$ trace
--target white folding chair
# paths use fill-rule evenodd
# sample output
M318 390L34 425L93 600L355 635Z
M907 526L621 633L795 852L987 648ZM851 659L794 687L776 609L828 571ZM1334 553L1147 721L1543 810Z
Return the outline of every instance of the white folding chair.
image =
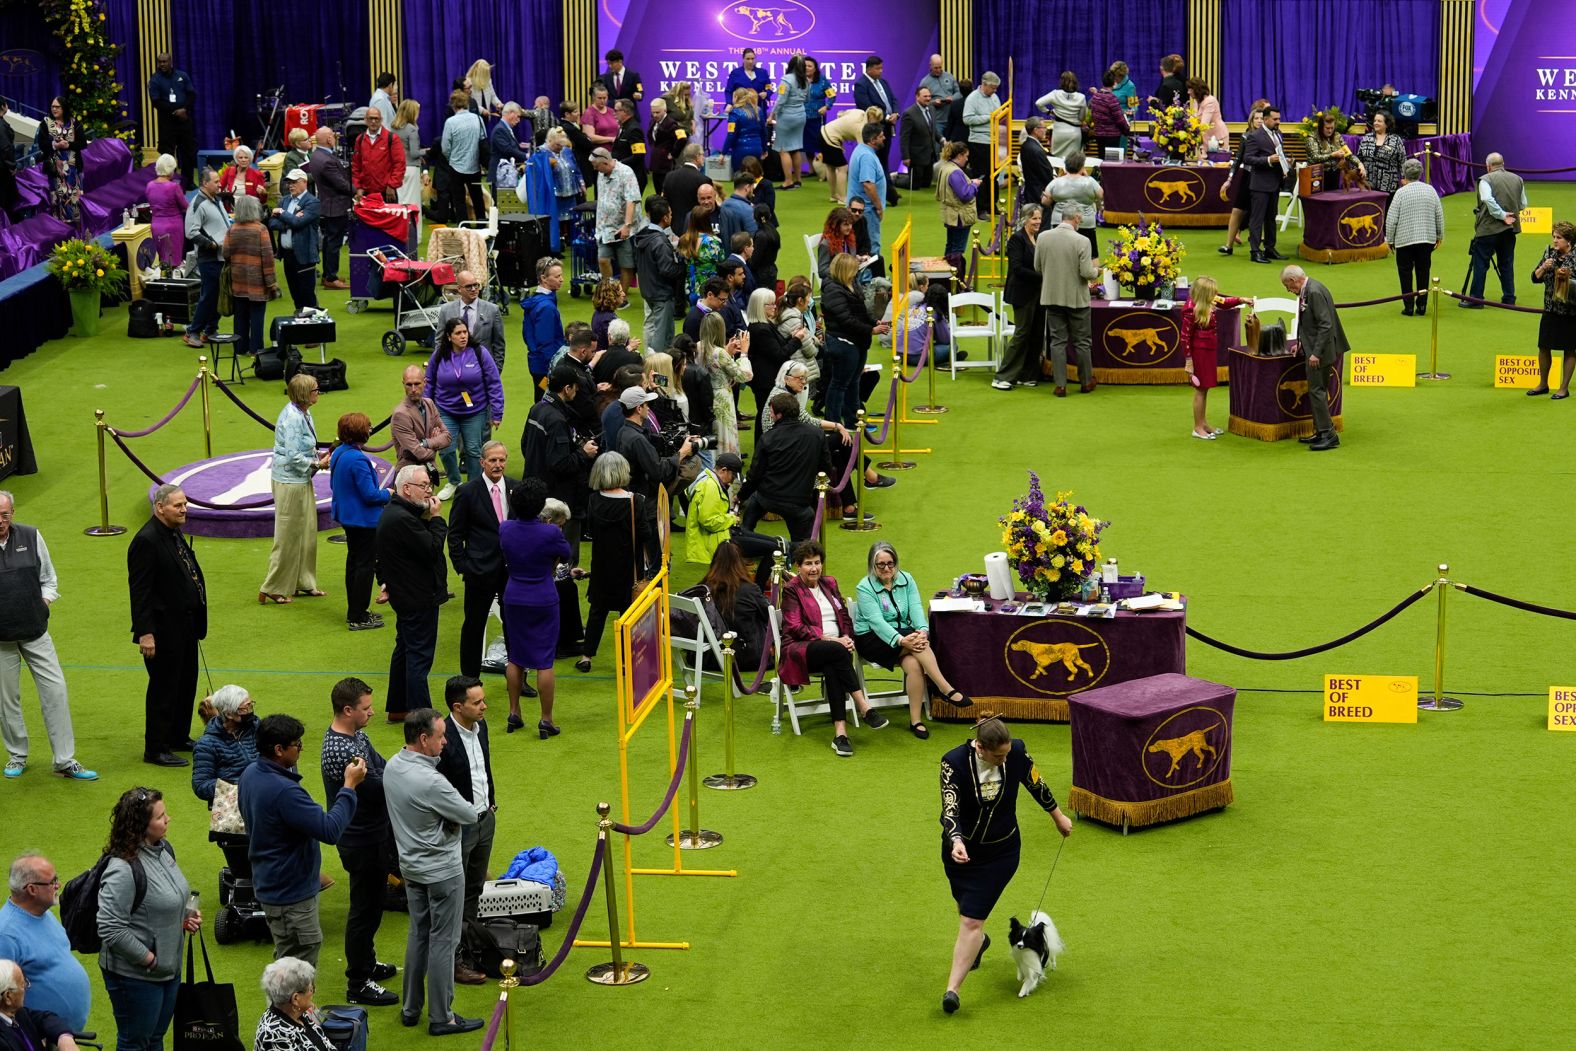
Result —
M782 712L786 709L795 736L802 734L798 716L830 714L830 707L825 697L824 681L820 682L818 691L808 687L791 688L781 680L781 658L773 673L769 688L775 706L771 728L774 734L781 733ZM769 608L769 623L774 651L780 655L782 651L781 611L774 606ZM856 728L859 724L858 713L850 700L847 715L848 719Z
M955 379L958 368L995 368L996 342L999 336L1001 309L995 293L968 292L951 295L948 305L948 324L952 342L952 354L949 362L951 377ZM984 359L959 363L958 354L964 338L984 338L987 342L988 351ZM988 316L984 323L974 324L961 323L958 318L961 309L978 308L987 312Z
M1288 326L1287 339L1292 340L1297 337L1298 315L1298 303L1296 299L1284 297L1272 298L1259 297L1256 301L1255 308L1255 314L1262 314L1267 311L1285 313L1290 315Z
M705 609L705 600L697 597L675 592L669 595L670 611L685 612L695 616L697 627L693 635L671 634L671 647L682 655L678 662L686 685L695 687L699 695L706 676L721 681L723 661L722 647L712 628ZM705 667L708 654L715 662L716 670Z
M995 313L997 346L1004 357L1006 345L1015 334L1016 329L1014 321L1010 320L1003 293L998 289L997 296L997 307Z
M812 290L818 294L820 290L820 281L818 269L818 248L823 236L819 233L803 235L804 242L808 257L809 267L809 275L812 285Z
M1297 190L1297 171L1307 167L1307 163L1297 163L1292 174L1293 184L1293 191L1281 191L1278 196L1278 203L1282 206L1277 218L1281 232L1285 231L1289 224L1295 223L1299 227L1303 227L1302 208Z

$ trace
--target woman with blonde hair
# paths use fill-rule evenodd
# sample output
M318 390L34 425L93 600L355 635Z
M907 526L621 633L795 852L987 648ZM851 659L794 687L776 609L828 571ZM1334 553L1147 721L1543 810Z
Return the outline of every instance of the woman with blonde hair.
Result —
M706 315L700 324L697 356L709 372L713 393L713 407L715 415L716 452L740 452L739 437L733 391L735 384L751 382L753 370L748 354L750 339L748 333L739 333L727 339L724 321L720 313L713 312Z
M315 427L310 411L319 398L318 380L305 373L296 373L286 385L288 400L276 420L271 476L274 511L273 544L269 555L268 571L258 593L258 603L288 604L294 595L323 596L316 583L317 521L313 474L330 468L330 457L318 453Z
M723 147L724 151L730 153L733 171L743 171L745 157L759 157L764 150L765 126L756 91L742 87L734 91L727 117L727 133Z
M422 185L421 174L421 150L419 120L420 103L412 98L399 101L392 130L399 137L404 148L406 163L403 180L397 195L397 203L420 205Z
M828 171L828 180L831 184L832 193L829 199L839 205L845 204L847 195L847 158L844 147L849 144L859 145L863 129L866 123L879 123L883 117L883 110L873 106L863 110L854 109L846 111L835 118L824 122L821 129L822 140L825 147L822 152L823 161Z
M288 142L289 148L286 153L285 158L280 170L286 172L298 168L305 169L313 147L310 134L302 127L292 128L288 135Z
M693 137L695 130L695 117L692 85L687 81L680 81L672 86L662 97L666 101L668 113L685 133L687 137Z
M469 68L464 79L474 108L484 116L495 116L501 113L503 102L492 86L492 67L486 60L478 59Z
M1233 309L1253 300L1219 296L1217 282L1209 275L1200 275L1192 282L1189 305L1183 312L1180 340L1184 355L1184 368L1193 389L1193 437L1205 440L1216 440L1224 431L1209 427L1206 417L1207 391L1217 385L1217 357L1219 342L1218 308Z

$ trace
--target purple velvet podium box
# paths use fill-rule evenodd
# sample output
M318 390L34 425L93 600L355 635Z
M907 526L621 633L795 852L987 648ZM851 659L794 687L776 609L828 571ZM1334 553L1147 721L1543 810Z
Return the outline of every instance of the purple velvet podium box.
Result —
M1133 576L1119 575L1116 583L1107 586L1110 592L1110 597L1115 600L1139 597L1145 593L1146 579L1141 575Z
M1163 673L1077 693L1068 698L1073 771L1069 805L1076 813L1124 829L1171 821L1229 805L1233 800L1230 767L1235 688L1176 673Z

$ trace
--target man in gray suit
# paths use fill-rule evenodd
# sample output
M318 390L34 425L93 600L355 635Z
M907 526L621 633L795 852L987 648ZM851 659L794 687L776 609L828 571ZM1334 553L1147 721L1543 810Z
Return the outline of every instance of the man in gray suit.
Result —
M1045 313L1052 359L1055 396L1066 397L1068 343L1074 342L1083 394L1095 390L1091 356L1091 315L1089 282L1100 276L1100 268L1094 264L1089 240L1080 234L1081 213L1073 211L1065 214L1061 223L1041 233L1035 244L1034 268L1041 276L1040 301Z
M504 368L505 344L505 332L497 305L480 298L481 283L473 272L465 270L457 274L458 297L447 302L441 309L438 319L439 330L451 318L460 318L467 326L470 346L484 346L489 350L500 373Z
M916 90L915 103L903 112L900 124L900 151L907 173L893 178L904 180L898 184L911 189L919 189L931 186L934 180L934 168L941 152L941 137L936 125L930 90L922 86Z
M1282 285L1299 299L1298 336L1301 353L1305 359L1309 401L1315 428L1314 434L1298 439L1313 451L1325 451L1339 447L1340 443L1333 425L1328 402L1328 388L1330 376L1339 372L1343 355L1350 349L1329 290L1322 284L1307 277L1301 266L1291 265L1283 269L1281 279Z

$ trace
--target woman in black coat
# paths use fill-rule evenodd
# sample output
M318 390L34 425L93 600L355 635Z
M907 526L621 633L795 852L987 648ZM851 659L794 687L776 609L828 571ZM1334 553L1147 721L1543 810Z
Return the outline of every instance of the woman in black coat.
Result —
M1020 785L1050 815L1063 838L1071 834L1072 822L1060 809L1021 740L1013 739L1002 718L986 712L975 725L975 738L947 752L942 758L940 779L941 791L942 859L960 919L948 985L942 1000L943 1009L950 1014L960 1007L958 992L969 971L977 965L990 940L983 930L984 923L1018 868L1021 840L1016 817L1016 804Z
M822 305L827 337L822 356L827 360L830 372L826 392L825 416L853 429L857 424L857 413L862 403L858 395L858 383L873 336L890 331L889 323L874 321L855 282L860 265L858 257L847 252L833 256L827 281L823 284Z
M590 672L609 614L624 611L631 603L634 582L641 577L643 565L638 552L654 549L653 520L644 497L627 489L632 476L627 458L615 452L606 452L597 457L591 469L589 484L593 491L588 501L584 527L591 539L591 573L587 593L588 610L582 655L574 665L579 672Z
M1015 329L992 384L996 390L1010 390L1016 384L1037 385L1040 375L1044 336L1043 312L1040 306L1041 277L1034 265L1035 243L1042 226L1042 208L1036 204L1025 204L1020 211L1019 228L1008 240L1006 253L1008 266L1003 300L1013 308Z
M750 340L749 345L753 371L750 387L754 397L757 418L764 409L780 369L795 348L789 346L776 328L777 302L775 291L770 286L761 286L751 293L747 304L746 315Z

